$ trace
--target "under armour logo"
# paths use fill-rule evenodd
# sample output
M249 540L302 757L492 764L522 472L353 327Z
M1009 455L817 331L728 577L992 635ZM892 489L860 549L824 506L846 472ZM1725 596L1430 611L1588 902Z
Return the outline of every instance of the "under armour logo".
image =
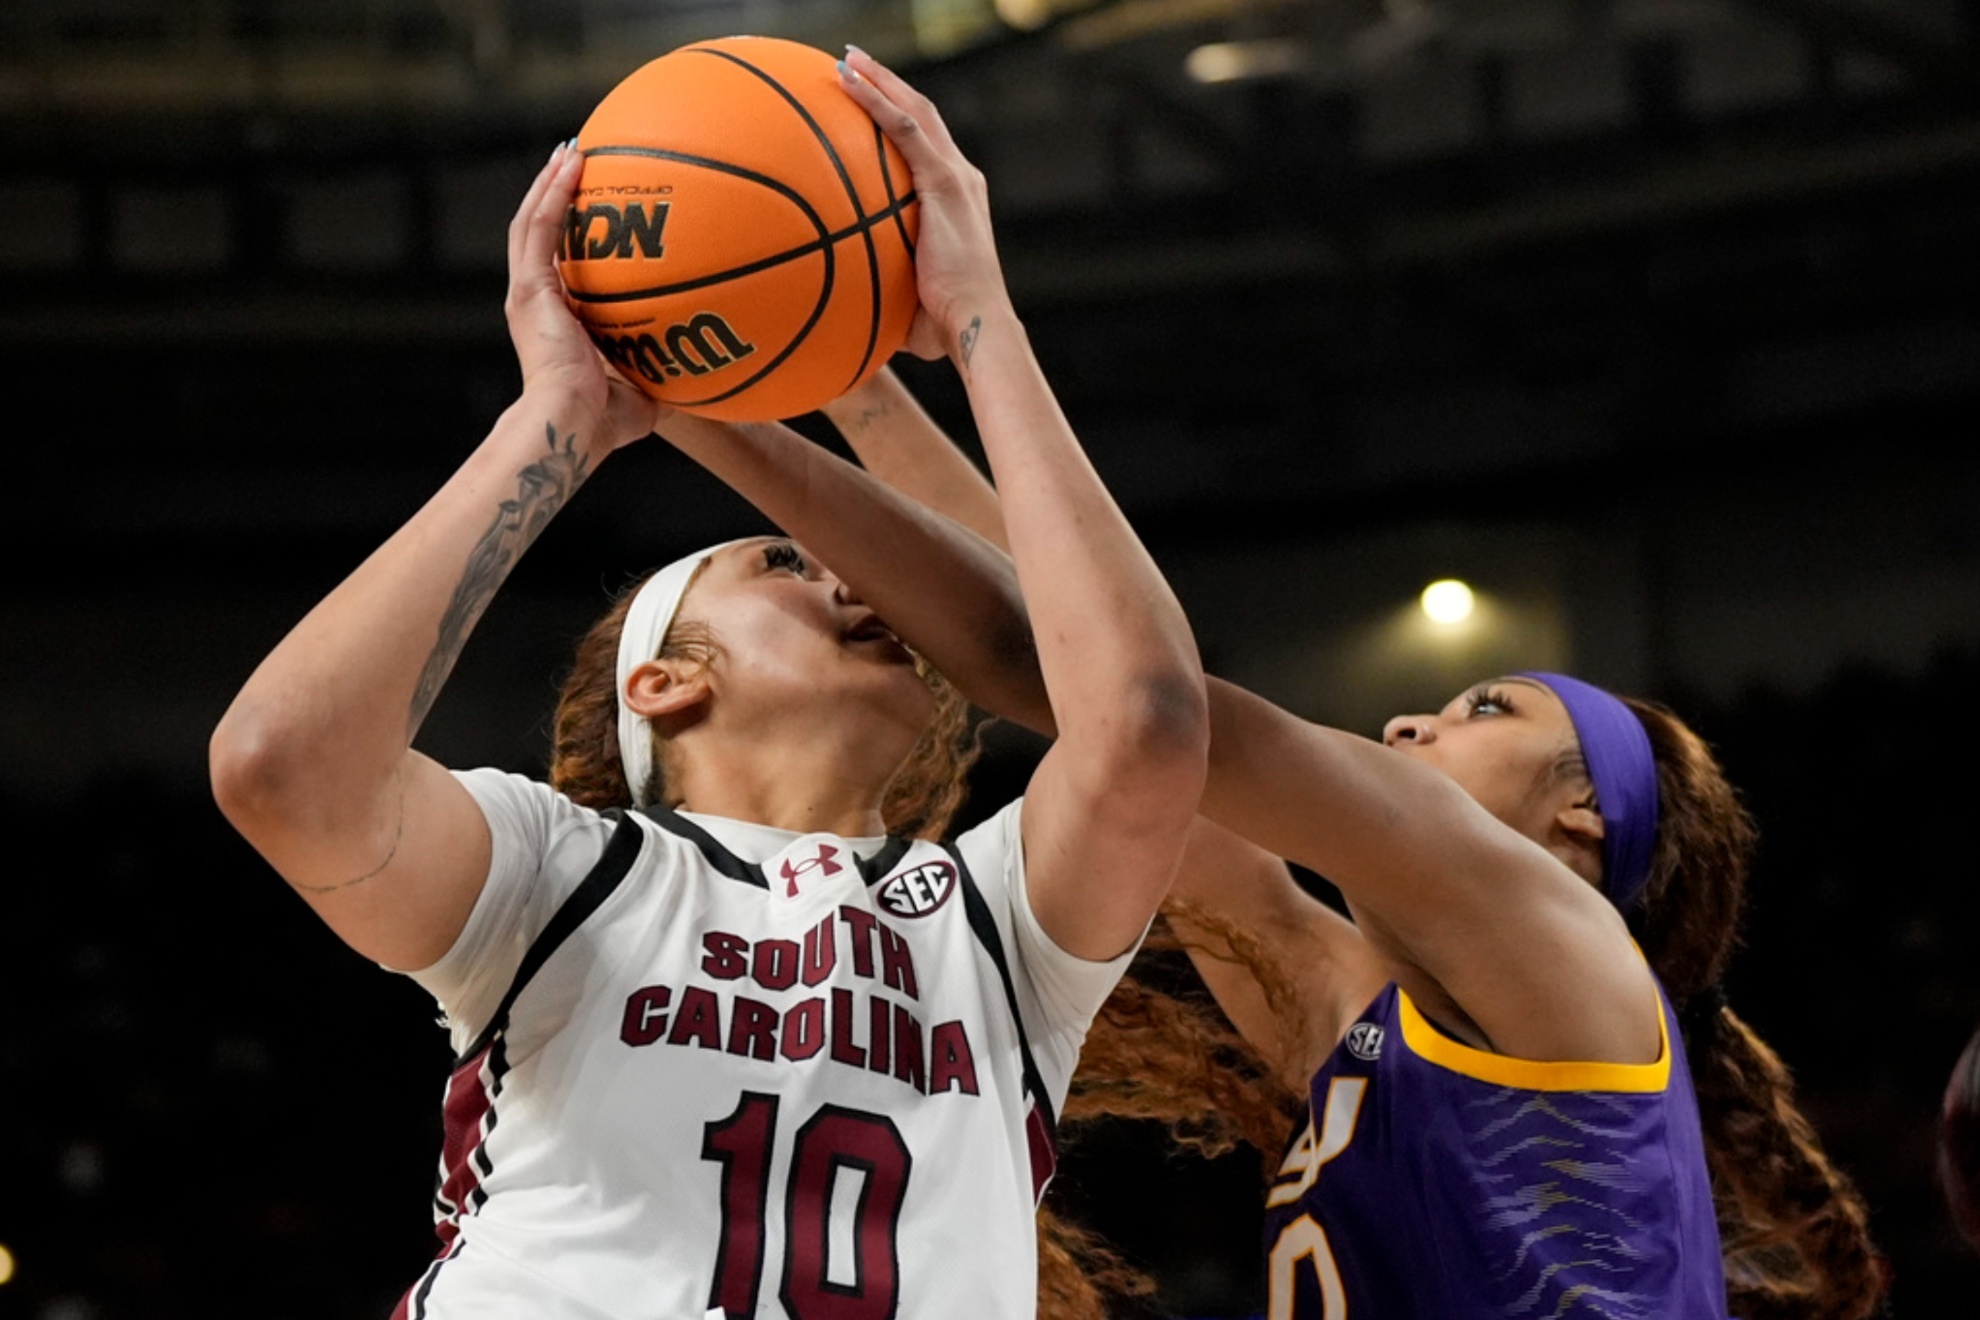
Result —
M843 869L842 865L834 860L840 850L830 845L820 843L816 856L796 862L786 858L781 867L781 873L787 882L786 897L797 897L799 878L815 870L819 870L826 876L834 875Z

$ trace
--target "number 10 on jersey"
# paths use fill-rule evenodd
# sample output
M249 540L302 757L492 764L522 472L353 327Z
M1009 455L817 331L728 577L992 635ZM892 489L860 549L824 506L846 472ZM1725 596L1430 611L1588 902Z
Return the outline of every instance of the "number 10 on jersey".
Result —
M765 1264L768 1216L778 1212L786 1225L778 1295L792 1320L884 1320L897 1314L900 1288L897 1234L913 1157L889 1118L832 1104L821 1105L795 1131L781 1204L773 1206L769 1176L779 1128L779 1097L744 1091L734 1112L705 1126L701 1158L721 1165L721 1225L708 1307L731 1320L754 1318ZM837 1194L843 1177L863 1180L849 1208ZM833 1259L834 1236L851 1261ZM834 1208L850 1216L850 1223L834 1225Z

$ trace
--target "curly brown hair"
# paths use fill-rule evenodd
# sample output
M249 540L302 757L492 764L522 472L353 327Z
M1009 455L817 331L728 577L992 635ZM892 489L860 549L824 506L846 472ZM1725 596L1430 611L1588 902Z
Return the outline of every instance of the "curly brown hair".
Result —
M1651 874L1630 926L1679 1014L1700 1110L1724 1254L1730 1312L1747 1320L1864 1320L1879 1313L1890 1278L1869 1233L1867 1208L1849 1178L1829 1160L1812 1126L1796 1105L1789 1071L1775 1053L1722 1001L1721 979L1737 943L1757 831L1707 743L1662 705L1625 698L1650 735L1659 778L1661 812ZM1151 940L1094 1023L1082 1055L1067 1116L1073 1123L1111 1115L1160 1119L1180 1144L1216 1154L1236 1135L1274 1160L1283 1149L1306 1098L1291 1095L1205 998L1181 987L1159 960L1174 941ZM1066 1267L1090 1271L1086 1294L1060 1279L1041 1291L1041 1315L1050 1320L1102 1320L1107 1296L1148 1295L1153 1282L1087 1235L1067 1237ZM1189 924L1210 933L1249 968L1286 1027L1289 979L1260 942L1193 908Z
M1158 1123L1176 1145L1210 1159L1244 1146L1276 1156L1286 1145L1302 1115L1306 1097L1285 1087L1263 1058L1223 1017L1188 964L1189 951L1244 963L1258 980L1286 1038L1304 1033L1303 1013L1290 982L1253 934L1198 905L1172 900L1165 905L1132 965L1095 1018L1084 1044L1062 1118L1069 1135L1098 1120L1124 1118ZM1111 1303L1154 1296L1158 1286L1147 1272L1128 1261L1100 1235L1063 1219L1049 1199L1040 1212L1039 1313L1043 1320L1107 1320ZM1172 916L1200 935L1185 945L1168 919Z

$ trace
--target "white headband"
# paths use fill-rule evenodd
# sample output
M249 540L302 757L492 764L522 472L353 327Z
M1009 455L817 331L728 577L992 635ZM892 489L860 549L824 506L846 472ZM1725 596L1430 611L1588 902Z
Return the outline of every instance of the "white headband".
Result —
M646 806L654 769L650 720L627 707L627 685L635 668L656 658L696 572L718 552L740 542L730 541L690 554L655 572L641 585L627 613L619 643L616 670L619 748L623 770L635 806Z

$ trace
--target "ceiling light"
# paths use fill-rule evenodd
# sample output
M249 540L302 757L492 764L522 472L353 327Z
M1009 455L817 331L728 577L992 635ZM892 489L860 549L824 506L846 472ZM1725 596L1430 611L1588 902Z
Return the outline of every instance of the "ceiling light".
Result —
M1185 58L1184 67L1189 77L1198 83L1213 84L1272 77L1281 77L1300 72L1307 64L1308 49L1302 41L1281 38L1249 41L1210 43L1196 48Z
M1474 593L1468 585L1456 579L1444 579L1429 584L1422 592L1420 602L1424 614L1435 623L1446 625L1461 623L1472 614L1475 603Z

